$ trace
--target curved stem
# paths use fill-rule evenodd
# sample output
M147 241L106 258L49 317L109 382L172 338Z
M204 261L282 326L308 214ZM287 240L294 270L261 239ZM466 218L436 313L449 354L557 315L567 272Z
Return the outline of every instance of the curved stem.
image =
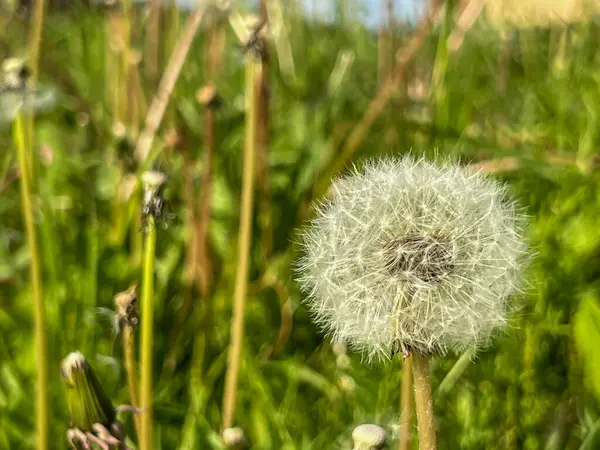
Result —
M418 423L419 450L435 450L437 447L436 443L435 420L433 408L429 370L429 358L420 355L416 353L412 353L410 357L413 361L413 366L412 368L414 380L415 400L416 411Z
M43 296L39 254L32 208L31 187L29 177L30 173L27 169L27 146L25 138L25 131L22 114L18 114L15 119L15 124L14 138L16 143L20 173L20 184L22 211L25 223L28 247L31 254L30 275L32 287L32 299L34 307L34 334L37 382L36 391L36 404L37 450L44 450L48 449L48 403L47 399L48 385L47 336L46 311Z

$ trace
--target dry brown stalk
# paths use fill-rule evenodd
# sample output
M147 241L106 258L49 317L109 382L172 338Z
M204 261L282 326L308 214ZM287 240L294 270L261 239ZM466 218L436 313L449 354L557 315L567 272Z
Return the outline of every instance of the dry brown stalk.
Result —
M447 43L448 49L452 52L458 51L464 40L466 33L470 30L477 19L480 15L485 5L486 0L467 0L467 3L460 14L453 30L448 39Z
M204 120L204 142L205 152L204 167L201 184L201 195L199 203L199 211L195 227L196 260L194 264L194 278L197 279L199 293L203 297L207 296L212 284L212 275L213 265L209 251L207 238L211 212L210 204L212 195L213 175L213 161L216 150L215 128L216 120L216 110L218 106L218 92L214 84L221 67L225 41L224 28L223 24L216 22L211 27L206 57L209 82L197 96L198 100L204 103L205 107Z
M149 8L148 27L146 35L146 59L146 74L153 86L155 86L158 74L158 69L160 33L160 14L161 0L151 0Z
M393 35L394 11L393 0L386 0L381 2L381 18L387 18L385 25L381 26L378 45L378 77L379 85L383 84L389 76L393 62Z
M503 158L499 158L480 161L470 164L469 167L475 170L481 170L487 173L495 173L508 172L520 169L522 167L522 163L520 159L516 157L505 157ZM543 163L552 166L576 166L577 164L575 157L562 155L550 154L544 155Z
M183 150L185 162L184 177L184 197L186 205L186 216L185 220L191 235L190 249L187 258L184 279L186 286L183 303L177 313L176 323L179 325L173 328L164 368L166 370L173 370L180 355L180 347L181 331L193 307L195 298L205 298L209 295L212 282L213 263L209 250L207 235L210 219L213 176L213 160L216 149L215 133L216 113L219 103L218 92L213 82L220 70L225 41L224 26L216 21L210 27L205 53L208 83L196 92L196 99L204 108L204 132L203 136L205 153L198 206L194 203L195 196L193 184L193 173L195 162L188 148ZM210 322L211 310L211 303L207 301L203 302L204 311L196 313L199 321L206 323ZM204 347L198 349L201 358L204 351Z
M258 99L257 124L257 174L258 188L260 189L259 224L265 260L270 256L272 249L272 231L271 208L270 183L268 160L269 116L269 60L268 45L266 37L266 27L263 28L259 36L261 43L262 53L262 64L256 76L256 87ZM260 9L260 21L268 22L267 5L267 0L261 0Z
M204 14L205 8L201 5L191 13L187 20L178 42L171 55L165 71L162 77L155 97L148 112L145 122L145 126L137 142L135 153L136 159L140 162L145 161L150 151L157 131L161 123L172 92Z
M340 154L335 157L331 166L315 187L314 198L321 197L326 191L332 178L340 173L356 151L364 139L369 129L385 108L399 85L404 79L410 62L415 56L429 34L433 22L437 20L444 5L439 5L431 14L425 17L414 34L402 49L396 53L396 66L392 75L383 85L369 105L361 120L353 130L347 140L345 145Z

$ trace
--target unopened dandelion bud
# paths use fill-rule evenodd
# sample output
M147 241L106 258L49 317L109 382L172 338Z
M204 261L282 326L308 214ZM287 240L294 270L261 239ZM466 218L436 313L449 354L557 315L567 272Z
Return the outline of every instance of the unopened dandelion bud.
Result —
M246 443L245 435L242 429L238 427L233 427L227 428L223 431L223 441L226 447L231 449L240 450L244 448Z
M77 351L71 353L63 360L61 365L63 377L66 383L68 404L71 415L71 426L85 432L92 430L92 425L99 424L109 428L116 419L116 411L112 403L83 354Z
M386 442L386 434L383 428L374 424L361 424L354 429L352 436L354 442L354 446L353 450L378 450L383 448Z

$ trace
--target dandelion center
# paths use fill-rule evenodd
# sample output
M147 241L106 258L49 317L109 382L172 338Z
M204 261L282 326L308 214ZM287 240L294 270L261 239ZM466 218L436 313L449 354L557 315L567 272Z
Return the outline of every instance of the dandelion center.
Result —
M449 249L449 244L441 237L411 234L397 237L390 241L384 248L386 262L385 267L391 274L406 279L414 277L425 283L437 283L454 269L455 265L453 256Z

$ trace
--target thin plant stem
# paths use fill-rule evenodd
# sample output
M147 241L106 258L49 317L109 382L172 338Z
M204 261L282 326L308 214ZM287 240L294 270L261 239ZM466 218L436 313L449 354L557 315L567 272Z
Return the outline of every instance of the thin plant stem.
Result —
M255 83L259 100L258 104L257 131L257 179L260 183L260 192L259 215L258 222L260 227L261 241L263 246L265 261L269 258L272 252L273 240L270 182L270 175L268 159L269 121L269 95L270 89L269 84L269 66L268 43L263 33L261 33L259 38L262 43L262 60L261 69L257 74ZM260 7L260 17L261 21L268 21L267 6L267 0L261 0Z
M29 60L29 67L31 70L33 79L37 80L39 65L39 58L40 48L43 26L46 4L46 0L38 0L34 2L33 25L30 32L28 44L29 44L28 52Z
M205 110L204 121L205 156L204 168L201 180L201 196L198 206L199 213L195 225L196 243L196 256L194 277L198 280L198 291L202 297L207 297L212 283L212 263L208 249L208 227L210 219L214 164L213 162L216 151L216 106L207 103ZM210 30L208 45L206 49L207 77L210 83L216 80L222 61L224 38L223 25L219 23L214 23Z
M474 348L470 348L462 354L452 368L446 375L438 387L436 394L436 399L443 396L451 391L452 388L464 372L472 362L475 352Z
M150 5L150 9L148 21L148 27L146 37L146 73L154 88L155 87L158 74L159 44L161 1L159 0L151 0Z
M429 359L413 352L409 358L413 360L412 365L412 369L414 381L415 401L417 419L418 423L419 450L436 450L437 446L436 442L435 419L434 415L431 388L429 369Z
M240 218L238 257L236 272L231 340L228 364L225 381L225 389L223 403L223 429L230 428L233 423L236 402L237 386L240 364L244 330L244 314L249 262L249 255L251 239L253 200L254 168L256 148L257 101L254 78L257 66L253 56L249 55L246 65L246 121L243 172L242 196Z
M470 0L460 13L458 20L456 20L455 26L450 35L447 41L447 46L451 52L455 52L459 50L467 33L472 27L483 10L485 4L485 0Z
M182 306L179 308L176 319L177 326L173 327L169 348L165 362L165 369L173 370L182 349L180 341L184 324L190 316L195 298L205 299L197 304L198 309L204 309L195 313L196 318L204 317L197 322L210 322L212 304L207 299L213 283L212 274L213 262L209 251L208 238L208 231L210 220L214 165L213 161L216 150L216 109L215 98L205 98L201 95L202 89L197 93L197 99L204 107L203 127L204 131L204 156L199 199L196 209L194 202L196 195L193 184L193 169L195 164L190 149L183 149L184 163L184 200L186 204L186 220L192 236L185 272L186 289ZM214 82L221 68L224 42L224 28L221 23L215 22L210 27L205 54L207 83L206 88L214 88ZM202 334L206 332L202 328L197 331ZM217 92L215 87L214 92L216 98ZM205 351L203 346L199 352Z
M409 450L411 441L412 417L412 357L408 357L404 359L402 371L401 402L400 434L399 443L399 450Z
M38 79L39 73L39 59L41 42L46 5L46 0L36 0L34 4L33 22L31 28L28 39L28 67L31 71L31 82L35 84ZM30 113L20 119L24 121L22 126L25 146L27 150L25 164L20 170L27 171L29 179L30 187L32 190L36 179L36 167L32 151L34 139L34 118L35 112L31 111Z
M205 112L204 123L205 151L204 168L201 181L202 193L199 204L199 213L195 225L195 261L193 261L194 269L193 276L197 281L198 291L202 297L206 297L209 293L212 282L212 263L208 249L208 228L210 219L213 178L213 170L215 150L215 113L214 108L208 107Z
M140 450L152 450L152 410L151 406L152 398L152 376L153 360L152 356L153 344L153 315L154 303L153 294L154 282L153 278L154 272L154 264L156 240L156 229L155 222L153 217L148 217L144 247L141 310L142 341L141 346L141 385L140 406L142 410L140 426Z
M293 323L292 317L293 315L292 302L286 285L275 277L263 281L262 288L271 288L277 295L280 301L281 319L281 325L276 340L272 345L268 347L264 354L263 359L266 360L274 358L285 346L288 341L291 334Z
M180 73L200 24L205 11L203 7L198 7L189 16L178 42L171 55L167 66L159 84L156 95L149 109L145 122L145 126L139 138L134 152L137 160L141 162L145 161L151 149L155 135L161 123L172 92Z
M34 336L36 360L36 418L37 450L48 450L48 403L47 399L48 387L47 335L46 312L43 296L39 252L38 248L33 214L31 186L27 166L27 149L23 116L19 114L15 117L14 130L14 139L16 144L18 161L21 173L20 184L22 211L26 229L27 242L31 257L30 270L30 276L32 287L32 298L34 309Z
M135 343L134 330L130 325L126 325L123 331L123 343L126 374L131 405L135 407L139 407L139 389L136 370L135 357ZM141 434L141 420L138 414L134 414L134 425L139 440Z
M381 10L382 26L381 24L378 40L378 80L380 86L382 84L387 80L393 60L392 26L393 20L393 0L381 1Z

